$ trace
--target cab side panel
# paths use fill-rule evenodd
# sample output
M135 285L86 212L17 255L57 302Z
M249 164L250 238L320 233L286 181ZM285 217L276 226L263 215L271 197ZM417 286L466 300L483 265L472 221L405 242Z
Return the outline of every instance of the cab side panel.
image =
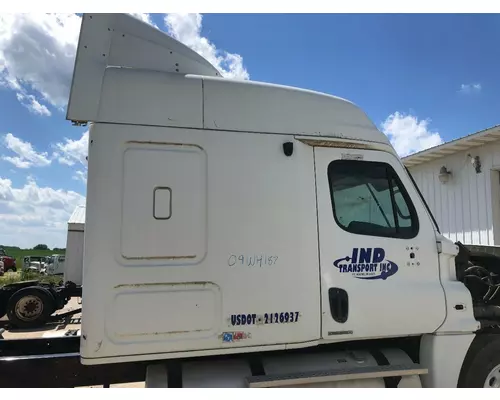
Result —
M90 134L89 166L84 265L84 309L81 354L85 363L109 362L111 357L130 356L134 359L168 358L168 353L202 350L221 352L237 347L259 347L280 344L297 344L320 339L320 298L313 151L311 147L285 136L106 124L92 126ZM293 154L286 157L282 146L285 141L293 141Z

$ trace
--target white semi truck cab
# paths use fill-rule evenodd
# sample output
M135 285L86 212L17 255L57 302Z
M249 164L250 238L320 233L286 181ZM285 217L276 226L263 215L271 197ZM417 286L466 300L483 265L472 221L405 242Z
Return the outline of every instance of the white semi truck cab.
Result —
M66 119L78 124L89 124L89 156L84 249L81 363L90 365L151 360L146 379L147 386L218 387L324 386L333 387L498 387L500 383L500 349L498 293L498 258L480 258L442 236L419 191L388 140L355 104L340 98L307 90L257 82L226 79L201 56L157 29L125 14L84 14Z
M64 273L65 259L65 255L59 254L53 254L52 256L48 257L48 261L46 267L48 276L49 275L63 275Z

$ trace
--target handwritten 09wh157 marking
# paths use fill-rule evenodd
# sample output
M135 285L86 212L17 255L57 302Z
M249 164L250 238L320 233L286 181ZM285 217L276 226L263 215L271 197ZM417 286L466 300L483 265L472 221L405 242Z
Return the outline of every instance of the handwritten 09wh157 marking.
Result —
M237 266L260 267L270 266L275 265L278 259L278 256L272 255L255 254L253 255L245 255L241 254L239 255L231 254L228 259L228 264L230 267Z

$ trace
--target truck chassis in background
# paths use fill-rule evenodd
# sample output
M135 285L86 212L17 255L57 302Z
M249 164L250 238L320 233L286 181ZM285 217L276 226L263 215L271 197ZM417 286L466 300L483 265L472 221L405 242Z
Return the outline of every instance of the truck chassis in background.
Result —
M43 283L35 280L14 283L0 287L0 318L7 314L10 325L19 328L26 328L30 329L42 326L47 323L81 312L81 309L74 310L58 315L52 315L58 310L62 310L72 297L82 297L82 287L70 282L60 285L55 285Z

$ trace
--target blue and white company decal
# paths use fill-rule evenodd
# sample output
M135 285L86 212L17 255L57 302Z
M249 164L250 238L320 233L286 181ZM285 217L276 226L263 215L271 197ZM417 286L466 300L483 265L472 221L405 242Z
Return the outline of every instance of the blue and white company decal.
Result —
M396 273L398 270L398 266L393 262L385 258L385 250L381 248L353 248L351 255L335 260L332 264L343 274L348 273L359 279L372 280L380 279L385 280Z

